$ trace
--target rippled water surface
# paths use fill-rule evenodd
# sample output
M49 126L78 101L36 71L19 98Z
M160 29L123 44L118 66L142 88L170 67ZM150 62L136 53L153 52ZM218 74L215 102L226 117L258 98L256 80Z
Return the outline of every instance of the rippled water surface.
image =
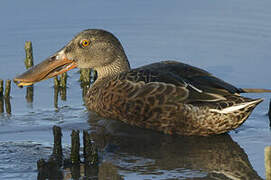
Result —
M271 58L271 1L267 0L256 1L252 0L202 1L189 0L171 1L159 1L155 0L147 1L81 1L77 4L73 1L28 1L12 0L1 2L0 11L1 26L0 31L0 79L10 79L25 70L24 63L24 42L30 39L33 43L35 65L65 45L74 35L82 30L90 28L101 28L111 31L119 38L123 45L132 66L134 67L166 59L177 60L203 68L211 72L217 76L239 87L262 88L271 88L270 76ZM83 104L78 70L69 71L67 95L66 101L58 97L58 103L56 108L54 97L53 79L38 83L34 87L34 102L28 103L25 97L26 89L19 89L12 83L11 100L11 114L6 113L0 114L0 179L37 179L36 161L41 158L46 158L51 153L53 140L51 129L54 124L63 127L63 142L65 149L69 149L71 129L89 130L98 144L104 161L108 161L116 165L120 173L126 179L185 179L189 178L208 179L228 179L240 176L250 179L258 179L265 178L264 154L264 148L271 145L271 136L267 114L270 94L247 94L248 97L262 97L266 100L256 108L250 117L240 128L225 135L206 138L192 137L172 137L151 131L134 128L115 121L105 120L87 112Z

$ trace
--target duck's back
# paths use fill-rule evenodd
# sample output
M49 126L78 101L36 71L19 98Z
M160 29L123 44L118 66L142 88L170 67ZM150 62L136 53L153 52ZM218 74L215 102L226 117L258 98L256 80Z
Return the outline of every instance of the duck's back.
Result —
M106 118L117 119L132 125L153 129L166 133L171 134L175 133L185 135L206 135L223 133L235 128L242 124L249 115L253 109L262 100L254 100L238 96L243 91L213 76L207 72L189 65L172 61L165 61L163 62L155 63L125 72L110 78L98 80L89 90L85 98L86 105L91 110Z

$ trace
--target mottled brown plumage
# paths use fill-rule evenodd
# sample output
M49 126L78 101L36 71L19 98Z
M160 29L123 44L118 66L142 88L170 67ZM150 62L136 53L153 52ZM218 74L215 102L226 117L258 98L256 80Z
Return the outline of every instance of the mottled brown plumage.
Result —
M38 66L15 78L15 81L21 81L20 85L36 82L53 76L68 70L76 66L80 68L92 68L96 70L98 74L98 78L94 84L90 87L85 97L85 103L88 109L95 112L101 116L108 118L120 120L131 125L160 131L169 134L192 135L200 135L204 136L214 134L220 134L236 128L242 124L248 117L257 104L263 99L252 99L243 97L238 94L248 92L270 92L270 90L258 89L244 89L238 88L215 77L203 70L189 65L174 61L164 61L148 65L135 69L131 69L124 51L121 44L115 36L108 32L103 30L85 30L79 34L62 49ZM31 74L36 74L40 71L43 76L42 78L33 78ZM40 68L46 64L50 64L50 68ZM53 69L52 61L56 65ZM86 41L90 43L82 44ZM60 63L62 59L64 62Z
M176 74L171 75L172 71L167 72L167 65L176 65L181 67L186 66L177 62L169 61L165 61L122 73L113 77L100 79L90 88L85 97L86 106L91 110L106 118L117 119L132 125L161 131L167 134L196 135L206 135L223 133L236 128L244 122L256 105L262 101L261 99L254 100L235 95L225 89L217 89L218 94L214 96L207 94L210 87L203 89L204 86L194 86L204 92L199 92L195 89L189 86L189 81L183 79L183 77ZM222 113L214 111L221 110L235 105L250 102L253 103L230 113ZM151 69L152 65L161 65L164 69ZM231 90L240 91L229 85ZM214 93L214 89L212 89L210 93ZM184 74L179 71L180 75Z

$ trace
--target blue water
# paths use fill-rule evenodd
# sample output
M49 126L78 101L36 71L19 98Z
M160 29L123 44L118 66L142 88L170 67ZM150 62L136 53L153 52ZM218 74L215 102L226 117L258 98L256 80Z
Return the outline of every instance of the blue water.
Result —
M1 2L0 11L0 20L1 24L0 33L0 78L6 80L14 77L25 70L24 63L24 44L26 40L31 40L33 44L34 58L35 65L65 45L76 33L89 28L101 28L112 32L119 38L123 45L132 66L136 67L146 64L166 59L177 60L206 69L221 78L239 87L262 88L270 88L271 45L271 1L266 0L256 1L252 0L202 1L189 0L167 1L158 0L142 1L83 1L75 3L74 1L33 1L10 0ZM52 139L51 126L56 125L62 126L64 131L63 142L68 148L71 129L93 129L97 124L92 122L92 114L87 112L83 104L78 71L74 70L69 73L67 95L67 101L62 101L59 97L58 108L54 107L54 96L53 79L38 83L34 87L34 103L27 103L25 96L26 89L19 89L12 83L11 102L12 111L11 115L4 113L0 117L0 179L35 179L37 175L36 168L36 162L39 158L47 157L52 147ZM125 133L124 129L115 127L122 127L122 123L115 122L110 126L111 122L99 119L97 129L101 124L107 129L106 133L113 137L118 137L125 143L116 145L118 150L110 150L103 149L105 160L110 161L117 166L125 179L155 179L204 177L208 178L212 168L206 168L210 162L202 163L204 154L197 159L193 159L194 155L202 154L195 150L202 148L193 145L179 143L183 137L173 138L148 131L143 131L143 138L135 136L141 131L136 129L134 134ZM254 170L260 177L265 178L264 155L264 148L271 145L271 136L267 114L270 94L249 94L248 97L262 97L266 100L258 106L250 117L238 130L229 133L233 141L238 144L237 151L242 154L246 154ZM185 146L196 151L190 156L185 153L190 151L171 152L171 149ZM138 148L143 148L146 153L142 154L140 149L125 149L129 142L139 143ZM154 147L167 145L171 148L158 148L159 155L154 155L155 149L147 148L152 141ZM184 154L191 158L191 163L199 165L189 166L189 160L183 160ZM161 139L161 141L143 140L147 138ZM159 158L163 159L169 156L168 161L159 162ZM206 141L207 150L213 146ZM116 144L113 139L107 144ZM168 156L162 152L169 152ZM179 161L184 162L181 166Z

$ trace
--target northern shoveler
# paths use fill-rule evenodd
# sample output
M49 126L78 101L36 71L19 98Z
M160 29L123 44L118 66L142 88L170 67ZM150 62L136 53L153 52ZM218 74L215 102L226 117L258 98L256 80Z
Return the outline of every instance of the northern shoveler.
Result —
M182 63L174 61L163 61L140 67L135 69L131 69L127 57L121 44L117 38L109 32L97 29L89 29L81 32L77 35L63 48L47 59L14 79L19 86L30 85L34 83L57 75L76 67L81 68L91 68L97 70L98 78L88 90L85 97L85 103L88 109L95 112L102 117L120 120L131 125L160 131L169 134L192 135L200 135L204 136L214 134L220 134L239 127L249 116L256 105L263 101L260 99L252 99L240 96L240 93L257 92L271 92L270 90L262 89L247 89L237 88L226 82L201 69Z

